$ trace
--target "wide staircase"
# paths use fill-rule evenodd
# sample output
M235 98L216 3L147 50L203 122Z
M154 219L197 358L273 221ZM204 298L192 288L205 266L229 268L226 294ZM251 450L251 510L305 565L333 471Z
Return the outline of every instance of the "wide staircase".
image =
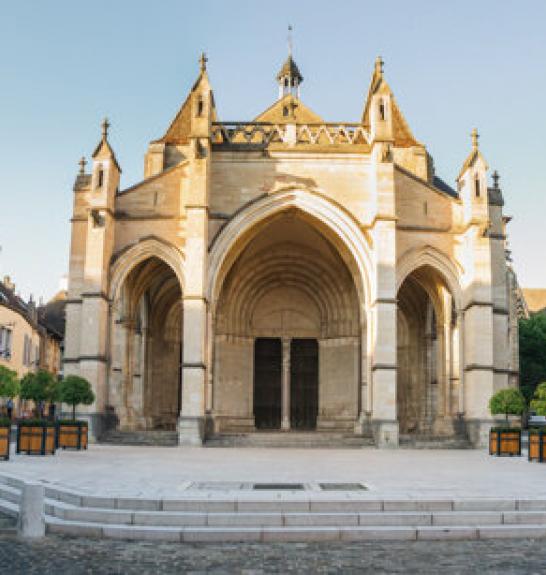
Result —
M265 542L302 541L413 540L467 540L505 538L546 538L546 499L445 498L441 499L382 497L367 491L319 490L297 491L297 486L290 486L292 490L282 490L283 485L271 485L257 492L252 487L248 490L219 492L191 490L172 498L132 498L98 494L90 495L46 485L44 505L46 533L97 538L186 542L245 541ZM18 516L23 482L17 478L0 474L0 512L14 517Z
M441 436L427 435L401 434L399 438L399 444L400 448L417 449L473 449L473 446L467 437L463 436Z
M351 449L374 446L374 442L372 436L356 436L352 434L342 432L320 431L291 431L287 432L275 431L271 432L265 431L257 431L250 433L217 434L208 438L205 442L205 447L239 447L262 448L322 448Z
M100 443L127 446L176 446L178 443L178 435L176 431L162 430L130 431L125 431L113 429L104 433L100 438Z

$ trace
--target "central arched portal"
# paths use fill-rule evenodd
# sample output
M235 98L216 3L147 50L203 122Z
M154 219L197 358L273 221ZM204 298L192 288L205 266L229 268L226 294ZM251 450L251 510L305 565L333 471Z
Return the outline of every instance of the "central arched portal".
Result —
M359 415L359 385L361 370L361 348L362 332L357 291L353 277L338 250L321 232L311 217L296 208L289 208L262 221L241 250L225 277L214 314L213 379L212 411L216 432L223 432L260 429L306 430L319 429L352 430Z
M112 312L112 367L110 375L109 400L122 430L175 430L181 402L182 322L182 292L179 280L173 269L157 256L151 256L135 264L124 277L114 298Z

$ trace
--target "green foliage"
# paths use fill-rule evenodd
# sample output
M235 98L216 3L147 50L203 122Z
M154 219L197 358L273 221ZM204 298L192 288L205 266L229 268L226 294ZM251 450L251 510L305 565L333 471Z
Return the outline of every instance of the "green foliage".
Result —
M539 383L546 380L546 315L541 313L532 316L528 319L522 319L519 323L519 343L520 365L520 385L525 396L530 400L536 387Z
M534 398L530 404L532 410L536 412L536 414L542 416L546 416L546 381L538 385L535 390L534 394Z
M0 427L10 427L11 425L11 421L9 418L5 417L0 417Z
M36 403L48 401L53 402L58 400L58 391L59 387L57 379L50 373L44 370L40 370L35 373L29 373L24 376L21 381L20 398L27 400L32 400Z
M73 409L73 419L75 419L75 410L76 406L81 404L85 405L89 405L93 403L95 399L95 396L89 382L80 376L70 375L60 382L59 390L60 400L64 403L71 405Z
M526 410L526 402L525 398L519 389L509 388L500 390L492 396L489 402L489 408L492 415L504 414L508 421L508 415L520 415Z
M16 397L19 393L19 383L16 372L7 368L3 366L0 366L0 397L7 398L12 398Z
M22 419L18 421L18 425L22 427L55 427L55 422L43 419L37 418L31 419Z

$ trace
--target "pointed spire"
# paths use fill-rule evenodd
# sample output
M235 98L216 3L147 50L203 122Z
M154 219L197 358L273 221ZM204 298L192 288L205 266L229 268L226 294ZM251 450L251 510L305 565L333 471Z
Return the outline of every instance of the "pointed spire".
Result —
M200 71L205 73L208 60L207 56L206 56L205 52L202 52L200 58L199 57Z
M101 125L102 129L102 136L103 140L106 140L108 136L108 130L110 126L110 124L107 117L105 117Z
M476 128L474 128L471 133L472 142L472 146L473 150L478 150L479 144L478 145L479 134Z
M85 173L85 169L87 162L85 157L83 156L82 156L78 163L80 167L79 172L80 175L84 175Z
M375 75L380 77L383 76L384 62L381 56L377 56L376 60L375 61Z

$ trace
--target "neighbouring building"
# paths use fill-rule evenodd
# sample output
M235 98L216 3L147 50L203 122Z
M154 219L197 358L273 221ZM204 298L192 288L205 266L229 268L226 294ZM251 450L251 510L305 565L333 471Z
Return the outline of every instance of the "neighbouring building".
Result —
M54 313L46 314L49 304L45 306L37 306L32 298L26 303L15 291L15 285L7 275L0 284L0 364L16 372L19 378L30 372L40 369L44 369L54 374L59 374L61 370L63 333L62 326L56 325L52 320Z
M496 171L490 185L487 166L474 129L470 148L453 188L435 174L432 158L410 129L384 76L382 60L377 59L360 120L327 121L306 106L299 95L303 77L290 54L277 76L278 99L253 121L220 121L203 56L198 78L165 133L148 145L142 182L120 190L121 169L109 141L106 120L88 172L83 158L74 189L64 372L86 376L96 391L96 402L88 412L96 438L112 420L123 430L177 429L180 444L200 445L207 436L263 430L311 430L373 435L378 446L397 446L400 437L451 437L465 433L476 446L484 443L492 420L487 408L490 396L499 389L517 385L517 325L513 275L507 263L504 203Z
M542 288L524 288L520 291L522 292L523 308L523 317L530 317L528 316L539 313L546 314L546 289Z

